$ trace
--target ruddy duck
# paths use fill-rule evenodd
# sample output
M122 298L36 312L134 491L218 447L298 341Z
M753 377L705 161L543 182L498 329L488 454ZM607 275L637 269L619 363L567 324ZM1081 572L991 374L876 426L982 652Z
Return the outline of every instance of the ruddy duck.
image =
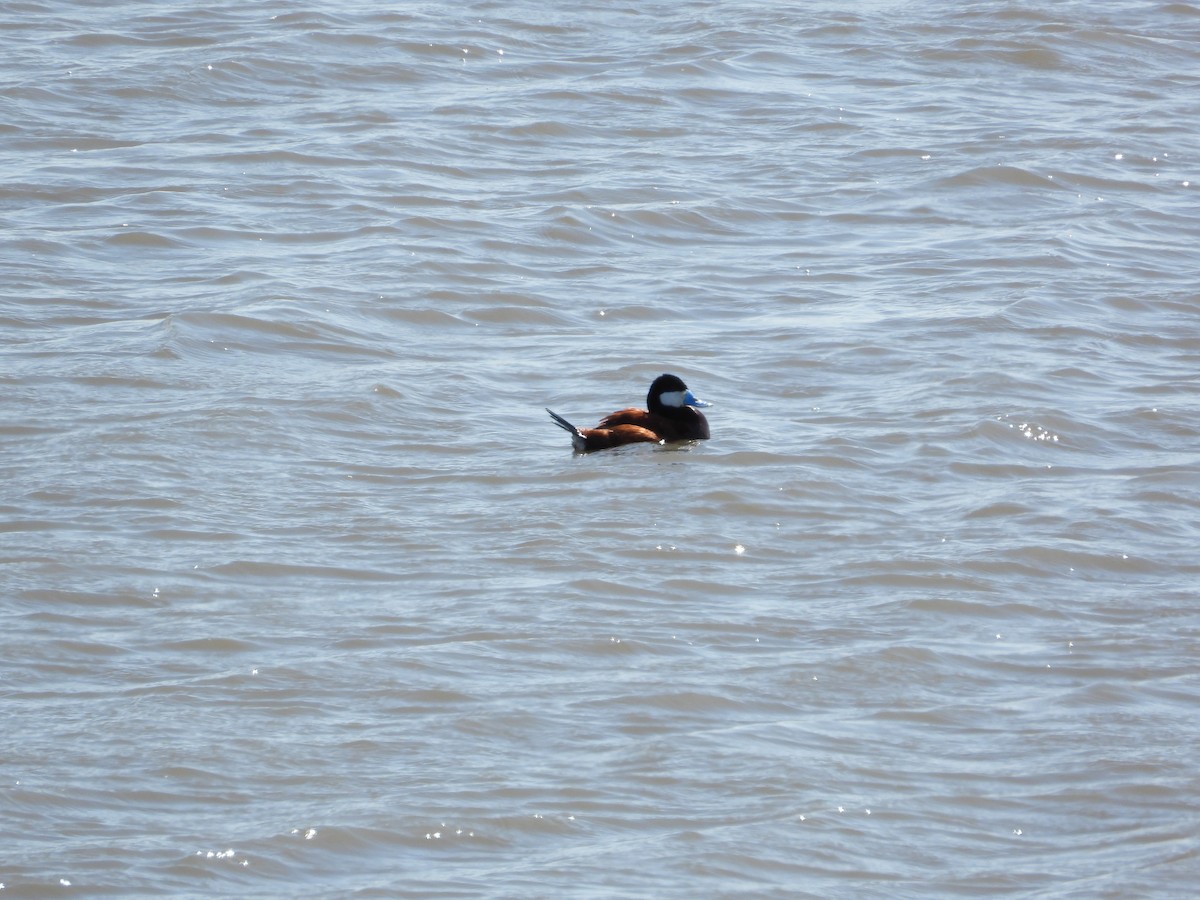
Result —
M579 429L551 410L546 410L558 426L571 433L573 447L578 452L589 452L640 442L658 443L691 440L707 440L710 435L707 419L694 407L708 407L710 403L696 398L681 379L671 374L662 374L652 383L647 398L648 410L633 408L622 409L605 417L595 429Z

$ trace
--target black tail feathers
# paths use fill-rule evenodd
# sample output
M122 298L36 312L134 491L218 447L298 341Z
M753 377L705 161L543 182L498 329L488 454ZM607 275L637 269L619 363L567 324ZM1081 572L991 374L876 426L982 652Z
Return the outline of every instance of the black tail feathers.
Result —
M545 409L547 411L555 423L555 424L574 435L578 433L578 429L562 417L548 408Z

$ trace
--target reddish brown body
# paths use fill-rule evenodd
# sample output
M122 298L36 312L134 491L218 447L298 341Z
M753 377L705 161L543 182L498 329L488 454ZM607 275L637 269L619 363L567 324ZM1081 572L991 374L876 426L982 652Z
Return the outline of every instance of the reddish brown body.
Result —
M709 438L708 423L700 413L680 419L653 414L646 410L631 407L609 414L594 429L581 429L589 450L606 448L636 442L671 442L683 440L705 440Z

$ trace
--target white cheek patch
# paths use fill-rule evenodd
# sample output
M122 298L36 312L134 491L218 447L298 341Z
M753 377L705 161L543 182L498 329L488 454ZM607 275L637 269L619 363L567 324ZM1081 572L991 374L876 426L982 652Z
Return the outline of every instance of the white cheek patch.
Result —
M659 395L660 402L665 406L669 407L680 408L685 405L685 393L680 391L673 392L665 392Z

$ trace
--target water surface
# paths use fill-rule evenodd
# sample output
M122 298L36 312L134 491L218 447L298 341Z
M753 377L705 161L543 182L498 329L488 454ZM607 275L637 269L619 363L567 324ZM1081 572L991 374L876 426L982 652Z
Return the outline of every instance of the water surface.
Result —
M56 4L10 3L0 34L0 616L0 877L6 896L719 897L1190 896L1200 875L1198 747L1200 242L1200 8L1191 3L925 4L598 3L554 11L534 3ZM543 406L583 425L633 402L666 370L712 401L710 442L575 456Z

